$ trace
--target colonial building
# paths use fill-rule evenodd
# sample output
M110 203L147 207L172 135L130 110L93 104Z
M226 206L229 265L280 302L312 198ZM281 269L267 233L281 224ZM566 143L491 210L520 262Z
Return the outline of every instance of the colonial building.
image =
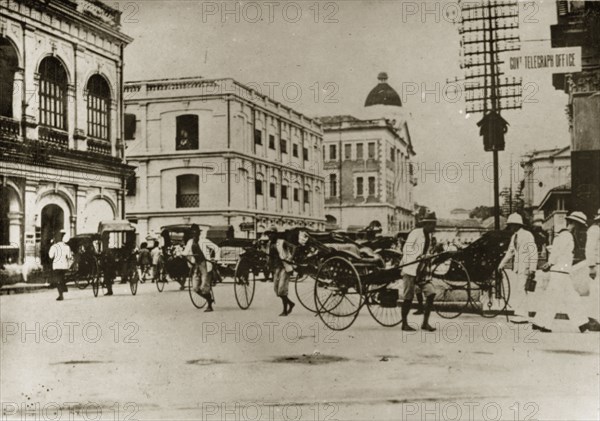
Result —
M128 82L125 86L126 118L132 122L127 142L127 160L137 167L135 195L128 198L127 217L137 222L140 235L152 234L167 224L194 222L204 226L233 226L236 236L253 237L272 224L284 229L296 226L319 230L324 228L324 182L321 172L322 133L318 122L231 79L207 79L191 78Z
M557 24L551 26L552 47L567 47L582 46L582 72L553 75L553 86L568 94L567 115L570 123L571 141L571 177L572 201L568 211L576 210L585 212L591 218L600 207L600 8L600 1L566 1L560 0L556 2L557 8Z
M379 76L379 83L369 94L365 103L365 119L360 119L349 115L321 117L324 134L324 148L323 155L326 184L325 205L326 215L330 227L344 229L365 227L380 228L383 233L390 234L409 230L414 227L414 206L413 189L416 184L416 179L413 175L412 159L415 155L406 121L402 118L400 97L387 82L387 75L383 72Z
M523 192L524 210L534 219L540 218L544 220L544 228L551 233L564 226L567 213L572 208L570 191L571 181L571 149L568 145L566 147L532 151L522 157L521 164L523 175L520 186Z
M96 0L1 0L0 5L0 243L5 261L45 261L51 239L57 230L64 229L68 235L84 232L95 232L100 220L124 217L124 188L126 179L134 170L123 162L121 91L122 87L123 49L132 40L120 31L120 12Z
M571 178L571 155L569 146L564 146L566 147L532 151L522 157L520 166L521 165L523 176L521 183L525 210L535 215L546 196L552 189L570 182Z

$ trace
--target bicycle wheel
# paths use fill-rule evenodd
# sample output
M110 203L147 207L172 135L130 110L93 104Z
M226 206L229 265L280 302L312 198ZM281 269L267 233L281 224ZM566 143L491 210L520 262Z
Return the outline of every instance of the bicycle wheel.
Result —
M356 319L363 304L362 288L359 274L351 262L344 258L335 256L324 261L319 268L314 286L314 294L315 308L319 317L327 327L333 330L344 330L350 327Z
M441 262L434 267L431 274L432 278L432 282L437 291L434 303L434 307L437 314L441 317L447 319L454 319L461 315L467 308L471 300L471 283L469 274L463 264L459 261L451 259Z
M386 287L373 288L367 294L366 304L369 312L376 322L386 327L393 327L399 325L402 321L402 316L401 307L398 303L399 297L398 290Z
M303 307L313 313L317 312L315 305L314 293L315 289L315 278L308 274L299 277L295 280L294 285L295 290L298 300Z
M206 306L207 302L205 298L201 296L199 292L195 291L193 283L193 278L192 273L193 269L191 269L188 278L187 276L188 290L189 296L191 300L193 305L198 309L200 309Z
M495 279L495 273L493 274L491 279L485 281L481 286L481 293L479 297L479 303L481 306L481 316L487 318L493 318L506 311L509 302L510 294L510 284L508 276L504 269L497 272L499 279Z
M159 292L162 292L164 289L166 280L166 276L164 264L160 259L157 265L157 273L155 279L156 286Z
M252 265L242 257L238 262L236 266L234 278L234 289L235 297L239 307L244 310L248 309L252 303L255 291L255 274Z

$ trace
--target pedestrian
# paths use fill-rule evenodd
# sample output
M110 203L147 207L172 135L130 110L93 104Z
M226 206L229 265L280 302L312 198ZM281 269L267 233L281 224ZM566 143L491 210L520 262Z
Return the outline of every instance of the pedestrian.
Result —
M524 289L528 279L533 280L537 268L538 256L538 251L533 234L525 228L522 217L517 213L512 213L507 220L507 229L513 233L510 240L508 249L504 257L498 267L499 272L506 267L512 262L511 268L515 276L511 285L511 290L515 295L511 294L512 307L515 315L510 321L514 323L527 323L528 312L532 310L529 302L530 294Z
M568 320L572 331L579 331L584 332L589 326L587 319L582 308L582 300L574 287L570 276L573 263L575 248L575 239L580 231L587 228L587 218L583 212L575 211L566 217L567 226L558 233L552 244L548 261L541 270L551 273L546 290L534 295L539 303L536 307L538 308L533 324L533 328L542 332L552 332L555 319Z
M540 216L536 216L533 221L533 224L531 230L535 240L539 258L538 261L538 265L541 265L541 259L544 263L547 262L547 247L549 244L549 237L548 233L544 230L543 225L544 219Z
M282 300L283 310L280 316L288 316L293 310L295 303L289 299L288 294L290 277L293 267L291 263L293 252L287 241L278 236L277 228L273 226L264 232L269 238L269 243L268 266L271 273L274 285L274 293Z
M152 282L153 282L157 281L160 274L158 272L158 265L160 260L162 256L161 248L159 245L158 241L154 240L154 246L150 252L151 253L152 267L152 275L153 279Z
M597 318L599 315L598 303L600 302L599 280L597 279L600 266L600 208L588 230L587 229L587 234L585 252L586 262L591 280L590 291L590 296L588 300L591 304L590 314L595 317L590 318L590 324L596 327L593 329L590 325L590 330L598 330L600 324Z
M589 277L593 280L595 280L598 274L598 269L600 265L600 208L597 214L587 231L586 245L585 250L586 261L589 271Z
M65 234L65 230L61 230L56 234L54 243L50 248L48 255L52 262L52 266L54 282L56 284L59 295L56 300L60 301L64 300L63 293L68 291L65 281L65 274L72 264L73 258L72 253L70 248L63 240Z
M192 269L191 273L194 291L206 300L208 305L205 312L212 312L214 301L212 295L212 288L208 276L207 263L206 258L199 244L199 239L201 230L197 224L192 224L190 229L192 237L188 240L184 249L183 254L188 259L188 263Z
M140 245L140 249L138 255L138 268L137 268L139 276L140 281L143 283L151 269L152 265L152 257L150 251L146 242L142 242Z
M402 331L416 331L408 323L408 317L417 285L424 296L423 319L421 329L428 331L436 331L429 323L429 319L436 293L429 276L422 269L428 265L416 262L429 254L432 242L432 236L436 226L437 220L435 213L429 211L421 221L421 228L416 228L410 232L404 245L402 261L403 299L401 312L402 316Z

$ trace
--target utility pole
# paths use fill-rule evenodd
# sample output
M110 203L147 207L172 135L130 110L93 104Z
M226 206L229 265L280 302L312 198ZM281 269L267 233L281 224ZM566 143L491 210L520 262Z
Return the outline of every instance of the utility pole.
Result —
M481 128L480 134L484 137L484 150L493 152L494 190L494 215L495 229L500 230L499 151L504 150L504 137L508 124L500 115L502 110L521 109L522 91L521 79L499 79L503 74L499 69L500 61L498 53L519 50L519 36L512 33L519 28L519 16L517 0L483 0L477 3L461 2L461 19L459 25L459 33L461 37L461 68L465 68L466 113L483 113L483 118L478 124Z

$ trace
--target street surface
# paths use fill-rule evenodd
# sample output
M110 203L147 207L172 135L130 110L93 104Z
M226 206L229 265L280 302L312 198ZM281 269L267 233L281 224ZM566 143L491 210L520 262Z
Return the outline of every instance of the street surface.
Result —
M373 420L394 419L436 420L599 419L600 363L599 333L573 334L563 333L541 334L525 326L507 324L505 317L491 320L468 314L452 321L431 316L438 332L405 334L398 328L380 327L364 308L354 326L343 332L327 331L321 321L298 304L289 317L278 317L282 306L272 291L272 284L257 282L255 300L247 312L237 308L231 283L215 287L216 311L208 314L192 307L187 291L179 291L172 282L160 294L152 283L141 284L137 296L131 296L128 285L117 285L114 297L93 297L91 288L82 291L70 288L64 302L55 302L55 291L0 297L2 333L0 394L3 420L158 420ZM411 316L411 321L420 322L420 316ZM291 287L291 300L297 299Z

